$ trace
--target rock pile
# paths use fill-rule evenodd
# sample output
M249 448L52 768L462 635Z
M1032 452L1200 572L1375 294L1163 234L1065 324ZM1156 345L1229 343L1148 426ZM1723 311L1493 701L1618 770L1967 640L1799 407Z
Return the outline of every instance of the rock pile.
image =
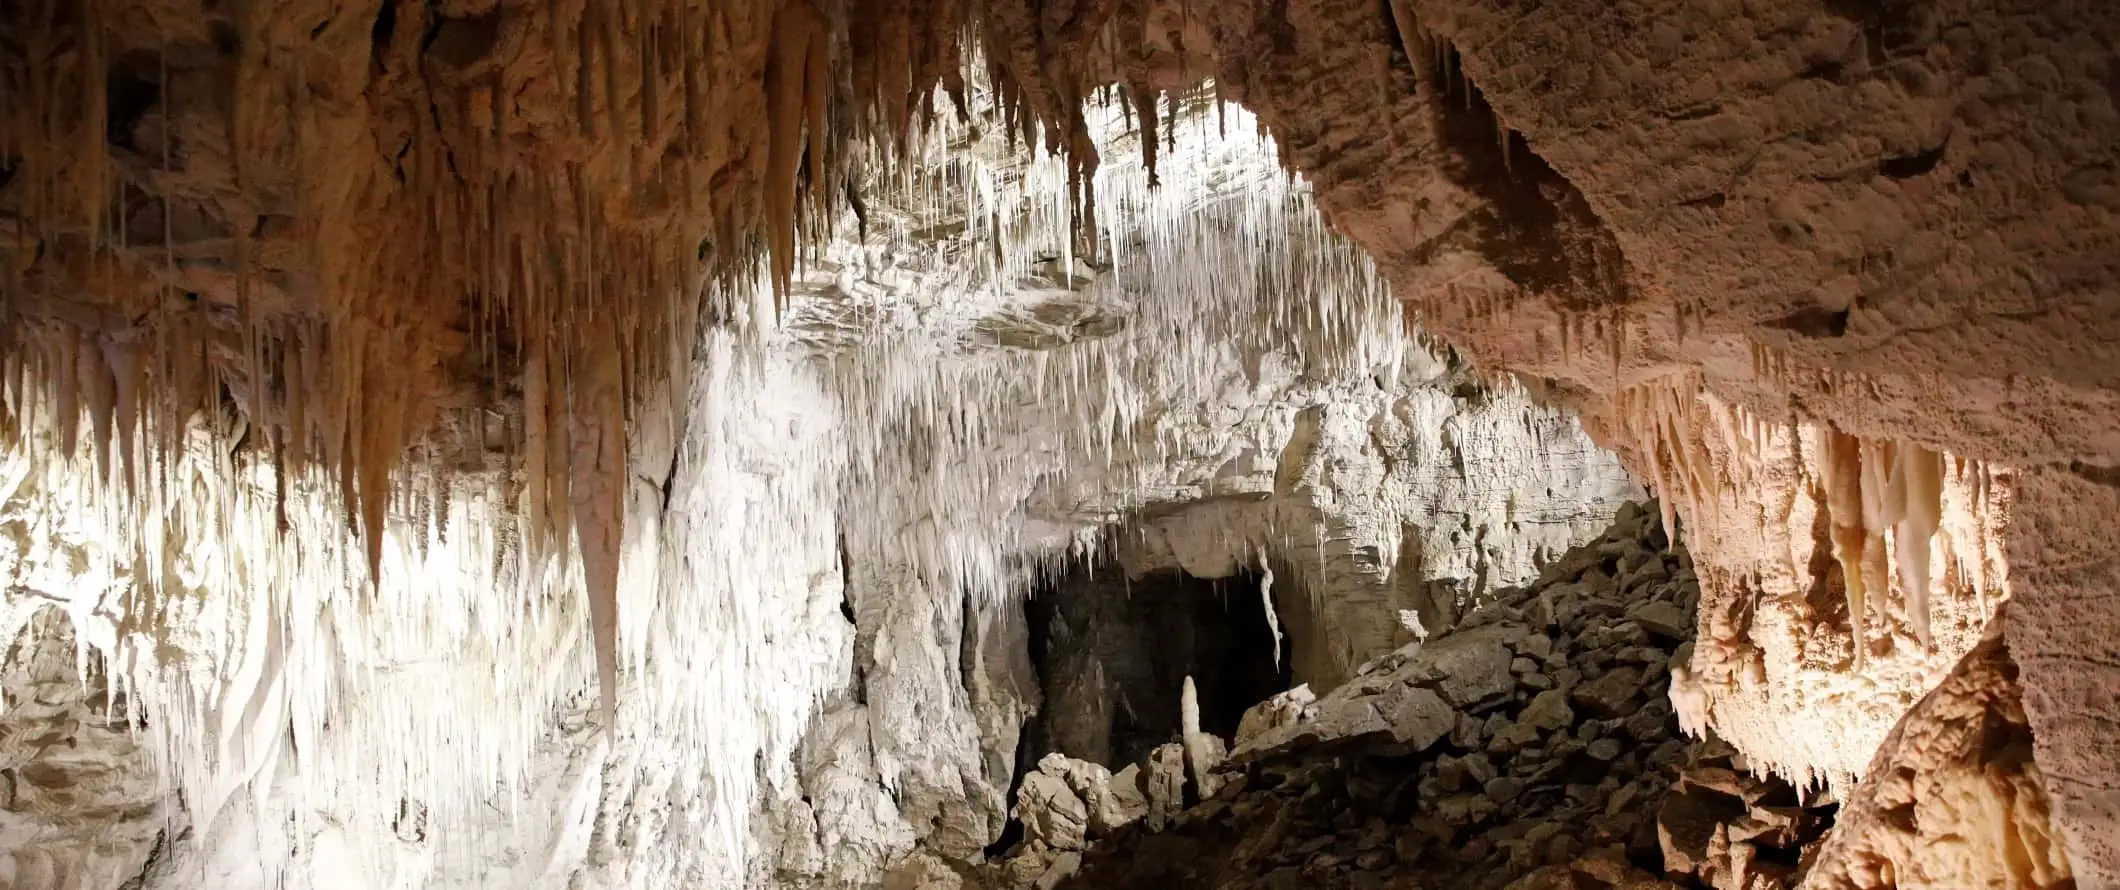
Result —
M1371 661L1352 681L1318 698L1302 687L1262 703L1246 716L1233 749L1213 770L1222 787L1201 797L1197 777L1188 783L1183 745L1169 744L1146 765L1111 773L1051 756L1025 782L1017 803L1026 838L995 883L1038 887L1399 887L1446 888L1659 886L1668 846L1690 876L1776 873L1747 863L1782 862L1781 850L1814 837L1820 822L1788 808L1795 799L1734 779L1726 748L1703 753L1682 735L1667 696L1671 669L1689 659L1697 585L1687 554L1670 546L1653 510L1629 507L1602 538L1549 565L1536 585L1504 592L1451 629ZM1727 808L1724 793L1737 808L1705 836L1687 820L1695 802ZM1657 819L1682 766L1693 769L1674 798L1688 802ZM1182 794L1191 805L1159 820ZM1743 832L1730 825L1752 816Z
M1778 779L1750 776L1740 755L1727 744L1712 738L1693 747L1676 785L1668 792L1658 812L1657 829L1665 872L1674 879L1688 879L1715 890L1788 890L1794 886L1805 854L1831 825L1835 806L1823 795L1803 800L1797 789Z

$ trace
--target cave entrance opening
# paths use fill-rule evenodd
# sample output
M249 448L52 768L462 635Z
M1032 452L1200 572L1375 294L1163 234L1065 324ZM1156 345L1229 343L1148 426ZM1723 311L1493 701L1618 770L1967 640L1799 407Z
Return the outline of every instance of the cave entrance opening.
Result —
M1143 761L1156 746L1179 739L1183 720L1182 691L1187 676L1195 683L1201 730L1231 739L1246 709L1290 687L1294 652L1285 634L1278 637L1256 574L1247 571L1209 580L1171 568L1130 578L1114 565L1090 565L1068 573L1032 600L1033 657L1044 679L1046 702L1039 721L1043 753L1056 752L1116 769Z

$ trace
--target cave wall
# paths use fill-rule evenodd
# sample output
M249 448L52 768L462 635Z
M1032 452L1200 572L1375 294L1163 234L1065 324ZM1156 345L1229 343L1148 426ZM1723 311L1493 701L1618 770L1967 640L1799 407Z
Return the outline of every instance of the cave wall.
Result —
M2111 87L2116 12L2097 3L1680 4L1395 2L1384 16L1371 3L1231 3L1212 15L1220 86L1255 110L1314 184L1326 216L1368 251L1429 326L1484 364L1554 380L1553 395L1594 416L1613 409L1616 390L1674 372L1699 372L1708 391L1775 420L1793 415L1865 436L1911 439L1931 449L2022 468L2040 492L2016 501L2013 528L2050 528L2102 514L2041 493L2095 494L2115 455L2114 392L2104 347L2115 324L2113 170L2120 106ZM2100 688L2114 687L2114 612L2094 605L2106 596L2029 533L2016 531L2007 547L2022 646L2028 711L2048 783L2083 886L2111 886L2120 874L2108 842L2120 829ZM2027 632L2063 626L2098 629L2065 638Z
M1803 886L1815 890L1885 886L1912 888L1977 887L2050 888L2074 886L2064 843L2056 834L2038 766L2033 761L2033 736L2025 714L2018 668L2005 641L2006 624L1992 627L1946 678L1927 694L1878 748L1867 777L1853 789Z
M1525 583L1641 489L1587 442L1579 425L1565 413L1540 406L1521 388L1483 385L1463 367L1417 357L1403 365L1401 390L1369 390L1312 406L1293 416L1276 458L1236 466L1216 479L1209 498L1147 509L1119 541L1122 562L1132 575L1173 567L1201 577L1225 577L1244 569L1269 568L1286 620L1305 640L1296 653L1296 679L1324 692L1352 675L1362 662L1413 638L1402 612L1416 613L1425 630L1435 631L1500 588Z

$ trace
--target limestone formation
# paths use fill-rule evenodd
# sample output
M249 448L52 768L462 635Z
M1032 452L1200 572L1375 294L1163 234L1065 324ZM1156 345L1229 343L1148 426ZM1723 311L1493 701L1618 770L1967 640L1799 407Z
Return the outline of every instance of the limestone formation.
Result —
M187 872L213 885L690 884L870 877L918 844L969 857L1001 830L1011 759L1040 696L1003 604L1117 526L1138 534L1128 567L1272 576L1313 608L1270 610L1325 704L1375 655L1418 638L1521 629L1526 647L1441 654L1466 672L1415 683L1459 716L1439 743L1517 757L1540 730L1501 716L1548 692L1539 720L1621 721L1637 685L1666 684L1683 726L1729 740L1751 766L1846 797L1920 726L1909 717L2000 621L2032 759L1985 786L1985 805L2045 796L2071 881L2091 890L2120 886L2120 779L2109 716L2120 680L2120 562L2112 558L2120 427L2114 256L2120 255L2120 8L2109 2L1286 0L615 0L52 0L0 4L0 414L12 527L8 572L71 585L9 585L6 608L55 598L149 724L151 756L196 832ZM1598 554L1573 583L1622 594L1587 614L1578 590L1456 619L1606 518L1577 504L1635 494L1576 430L1577 419L1658 495L1694 563ZM1223 178L1181 144L1180 128L1273 137L1263 168ZM1698 638L1675 663L1646 656L1681 630L1639 592L1698 587ZM1374 312L1387 292L1449 350L1408 358L1403 320ZM845 818L860 853L844 871L811 855ZM1217 180L1248 201L1188 217ZM1393 713L1434 712L1400 693Z
M1949 677L1921 701L1879 749L1868 775L1855 789L1803 886L1807 890L1847 890L1879 887L1924 888L1967 887L2045 890L2077 886L2032 751L2033 736L2024 713L2019 673L2010 649L1998 627L1962 659Z

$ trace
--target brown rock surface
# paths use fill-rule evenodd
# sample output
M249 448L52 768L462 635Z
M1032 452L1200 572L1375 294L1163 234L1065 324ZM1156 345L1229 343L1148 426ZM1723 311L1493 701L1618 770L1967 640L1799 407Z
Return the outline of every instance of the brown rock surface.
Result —
M2039 766L2033 762L2032 739L2012 650L1998 631L1965 656L1951 676L1919 703L1879 750L1869 775L1855 790L1802 886L1808 890L1852 890L1856 888L2010 888L2014 890L2047 890L2077 886L2054 824Z
M1606 420L1607 442L1629 438L1615 394L1666 375L1700 373L1704 389L1778 421L1792 416L2038 471L2041 496L2018 498L2015 521L2068 523L2112 512L2078 508L2120 456L2111 344L2120 325L2113 267L2120 243L2110 185L2120 144L2120 96L2111 87L2120 10L2099 3L1770 4L1509 3L1402 0L1388 23L1360 3L1236 4L1217 17L1222 86L1259 112L1337 225L1370 251L1429 326L1491 367L1553 380L1549 391ZM2010 632L2076 626L2065 651L2050 634L2023 633L2022 645L2054 655L2025 661L2028 713L2084 886L2120 882L2120 786L2096 689L2120 688L2120 613L2092 604L2111 588L2059 572L2052 587L2013 584L2019 607ZM2008 556L2014 578L2045 577L2044 565L2065 566L2033 533L2012 533Z

